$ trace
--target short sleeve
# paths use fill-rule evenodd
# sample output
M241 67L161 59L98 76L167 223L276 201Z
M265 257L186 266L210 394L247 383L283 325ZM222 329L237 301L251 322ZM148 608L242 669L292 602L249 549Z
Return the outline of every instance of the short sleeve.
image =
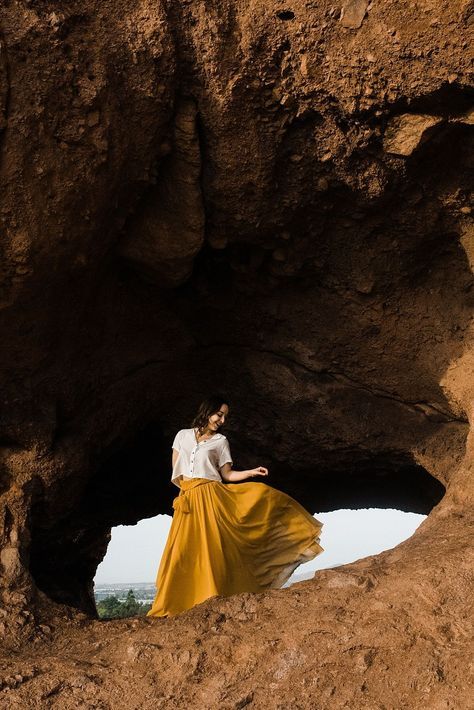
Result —
M218 465L220 469L225 463L233 463L230 450L230 447L227 439L225 438L221 448Z
M180 451L181 445L181 431L182 430L178 431L174 439L172 446L172 448L178 451Z

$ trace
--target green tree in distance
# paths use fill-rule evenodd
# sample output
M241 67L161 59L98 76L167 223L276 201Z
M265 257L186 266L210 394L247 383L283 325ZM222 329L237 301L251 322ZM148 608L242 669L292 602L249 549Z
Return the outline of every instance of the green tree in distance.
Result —
M151 608L151 604L146 604L138 602L135 597L133 589L129 589L125 601L121 602L117 597L113 595L105 598L96 604L98 614L100 619L126 618L134 616L143 615Z

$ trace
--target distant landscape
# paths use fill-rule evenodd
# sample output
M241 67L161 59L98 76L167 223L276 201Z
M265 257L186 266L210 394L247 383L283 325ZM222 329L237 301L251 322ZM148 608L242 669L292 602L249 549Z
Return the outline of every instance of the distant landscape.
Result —
M153 601L156 591L154 582L149 582L135 583L113 583L95 584L94 593L96 603L100 602L109 597L113 596L123 603L126 600L129 590L133 590L135 598L138 603L150 603Z
M111 583L95 584L94 593L96 605L111 597L115 597L120 603L125 603L131 589L137 603L147 605L152 603L155 596L156 590L154 582L143 582L139 583L134 582L130 583ZM293 575L283 587L287 587L296 582L302 581L306 579L311 579L315 574L314 570L309 572Z

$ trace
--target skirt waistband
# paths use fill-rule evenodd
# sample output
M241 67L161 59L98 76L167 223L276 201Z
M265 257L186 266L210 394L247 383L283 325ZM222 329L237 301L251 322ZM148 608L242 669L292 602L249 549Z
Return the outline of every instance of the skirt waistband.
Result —
M190 509L186 494L189 491L201 485L216 482L211 479L203 478L195 478L187 480L181 479L180 486L180 491L177 497L173 501L172 507L175 511L179 510L184 513L190 513Z
M180 495L191 489L204 484L214 482L212 479L196 477L195 478L184 480L186 479L181 478L180 485Z

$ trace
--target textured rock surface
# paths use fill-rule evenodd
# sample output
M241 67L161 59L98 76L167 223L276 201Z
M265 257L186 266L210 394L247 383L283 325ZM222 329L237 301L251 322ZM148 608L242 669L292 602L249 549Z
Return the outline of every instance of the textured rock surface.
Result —
M442 121L441 117L428 115L406 114L396 117L388 124L384 139L384 148L386 152L404 156L408 156L412 154L415 149L419 147L429 129L439 125Z
M466 664L472 649L472 442L469 437L474 392L472 170L472 3L461 0L357 3L165 2L76 3L66 8L45 0L25 0L0 7L0 308L2 389L0 498L1 630L8 655L1 659L0 707L181 707L185 704L219 708L274 707L467 708L473 690ZM380 504L432 513L414 537L391 552L325 573L294 588L262 595L211 601L173 621L104 623L93 620L92 579L112 526L170 510L169 445L174 430L188 422L201 395L214 388L229 391L232 416L229 434L238 464L261 463L270 467L272 484L294 495L311 510Z

